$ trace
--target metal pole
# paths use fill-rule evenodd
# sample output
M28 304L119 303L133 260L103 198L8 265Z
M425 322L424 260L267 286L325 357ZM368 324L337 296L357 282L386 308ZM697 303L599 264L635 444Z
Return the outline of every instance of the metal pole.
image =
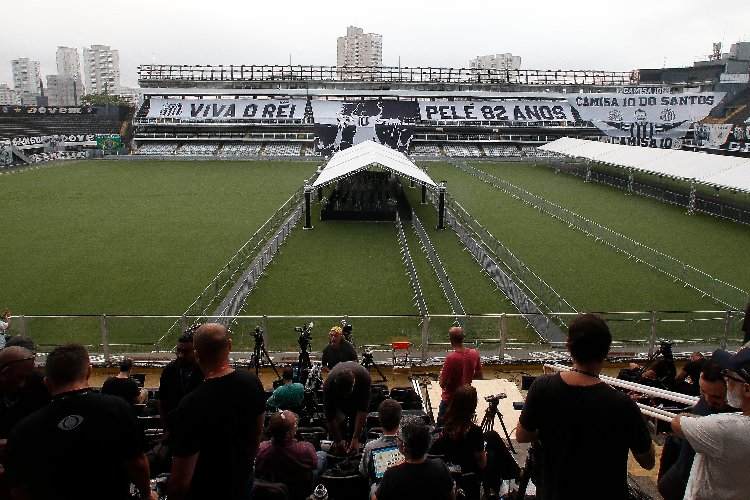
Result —
M649 343L649 357L653 356L655 344L656 338L656 328L658 312L653 311L651 321L651 333Z
M697 195L696 184L694 178L691 182L691 186L689 198L688 215L692 215L694 213L696 202Z
M430 319L428 315L424 315L423 318L422 343L421 361L426 361L428 352L429 334L429 319Z
M725 314L725 321L724 330L721 348L722 350L726 350L728 341L728 337L730 325L731 315L731 311L727 310Z
M305 199L305 224L304 229L312 229L313 227L311 224L311 200L313 188L308 183L308 181L305 181L304 191Z
M27 336L26 330L26 327L25 314L24 316L23 314L19 316L19 324L21 335Z
M504 352L506 344L507 332L507 320L506 313L503 313L501 317L501 333L500 340L499 359L502 363L504 359Z
M181 331L184 332L188 329L187 317L184 315L182 316L181 317Z
M108 364L110 361L110 351L108 337L108 331L107 326L106 315L102 314L101 316L101 320L102 342L105 360Z
M268 322L268 318L267 315L263 315L262 320L262 324L263 338L264 344L266 347L267 350L269 346Z
M445 228L444 224L445 208L445 196L446 188L445 181L442 181L438 187L439 197L439 204L438 208L439 212L439 223L437 227L438 230L444 230Z

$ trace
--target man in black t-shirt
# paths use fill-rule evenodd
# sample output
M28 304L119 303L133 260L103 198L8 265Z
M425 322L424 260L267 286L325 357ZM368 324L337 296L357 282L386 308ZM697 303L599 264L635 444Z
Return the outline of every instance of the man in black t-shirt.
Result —
M101 393L121 397L132 404L141 404L147 402L148 393L145 388L141 389L136 381L131 378L131 374L133 366L133 359L124 359L120 364L120 370L118 376L114 377L109 377L102 386Z
M344 339L342 329L336 326L332 328L329 334L329 344L324 347L322 354L322 369L326 374L337 364L341 362L352 361L358 362L358 356L355 347L349 342Z
M194 330L188 330L179 337L176 349L176 359L168 364L163 370L160 379L158 399L158 410L164 432L161 440L166 444L170 444L171 438L171 430L174 418L174 413L183 397L201 384L204 379L203 373L196 363L194 346L193 342Z
M371 377L369 371L358 363L351 361L337 364L329 373L323 385L323 403L327 426L333 440L334 452L342 453L359 452L359 436L366 421L371 389ZM348 448L341 435L339 427L348 418L351 431L346 437L352 439Z
M246 370L234 370L229 364L229 355L232 343L227 330L222 324L205 323L196 330L194 340L196 360L206 377L202 384L183 398L178 407L174 428L173 463L168 486L169 500L196 499L246 499L252 496L254 484L254 460L258 449L265 416L265 397L263 388L256 374Z
M18 423L9 435L5 466L13 498L34 498L131 499L129 483L134 482L139 492L139 498L156 500L156 493L151 491L148 463L144 452L146 444L142 431L138 427L132 407L122 398L95 393L87 387L91 369L88 354L83 346L72 344L55 348L47 357L45 382L53 397L52 402Z
M413 416L407 416L402 418L397 436L398 448L404 456L404 460L386 470L381 482L371 500L455 500L455 484L445 463L439 459L427 459L426 455L430 442L430 430L421 418Z
M542 446L542 483L537 485L537 490L545 500L573 499L578 500L625 500L629 498L627 483L627 469L629 450L641 466L649 470L655 466L654 449L648 429L637 405L628 395L617 391L598 379L613 339L604 320L594 314L585 314L577 317L570 323L567 344L574 363L572 371L537 378L530 388L516 430L518 442L540 441Z
M676 384L682 384L686 385L686 392L696 395L700 394L700 389L699 384L700 380L700 376L702 372L709 360L705 358L701 352L696 351L691 354L691 360L684 365L680 373L676 376L675 381ZM690 378L690 383L688 384L686 379Z

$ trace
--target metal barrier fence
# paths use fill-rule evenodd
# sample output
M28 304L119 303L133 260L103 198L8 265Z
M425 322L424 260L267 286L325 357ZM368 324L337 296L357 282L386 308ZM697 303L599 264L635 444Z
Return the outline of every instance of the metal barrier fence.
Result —
M695 210L750 226L750 210L746 210L726 204L711 201L698 196L695 206ZM649 197L668 203L688 208L690 207L690 193L676 191L634 181L631 187L632 191L638 194ZM557 162L552 162L549 166L557 170L580 176L596 182L615 187L624 190L628 191L628 180L624 178L586 168L563 165Z
M413 288L415 292L415 299L420 310L420 314L424 316L429 314L416 271L410 253L407 241L400 218L397 213L397 219L396 223L398 232L399 241L402 247L402 251L404 262L407 268Z
M747 292L715 278L704 272L598 224L546 200L457 160L451 160L452 164L510 195L572 226L617 250L622 252L638 261L658 270L694 289L729 307L739 309L745 307L750 297Z
M219 305L228 292L227 287L235 282L238 274L245 271L247 261L262 247L275 230L301 202L304 194L303 186L287 200L251 237L237 252L191 305L186 310L182 316L197 317L204 317L207 311L211 311ZM177 320L171 326L159 340L160 343L164 341L170 342L178 337L183 329ZM310 179L311 184L320 173L316 172Z
M557 293L554 289L527 267L508 249L503 245L465 210L462 206L446 193L445 198L446 207L454 213L465 227L472 231L482 243L509 271L523 286L530 295L536 304L542 304L550 311L554 313L577 313L576 309ZM428 190L428 197L433 204L437 206L437 199L435 194Z
M460 326L466 331L466 324L459 319L465 315L465 311L461 302L457 295L453 286L449 279L437 253L430 241L416 214L413 214L413 226L415 231L421 242L423 248L437 276L442 289Z
M69 343L79 343L87 346L91 354L108 360L113 355L152 353L157 359L169 354L175 345L158 340L158 332L162 332L174 321L185 327L204 318L200 316L126 316L81 315L77 316L14 316L8 335L26 334L35 340L39 354L49 352L54 346ZM675 352L697 350L708 351L718 348L738 348L744 342L741 327L744 315L742 311L723 311L653 312L608 312L600 314L608 323L614 339L613 348L623 356L641 354L654 348L660 338L676 341ZM365 344L375 346L375 350L389 350L392 337L408 337L418 353L421 348L424 357L441 356L450 348L445 335L456 319L455 315L373 316L347 315L346 319L353 327L354 340L360 352ZM467 315L461 318L467 325L468 343L482 350L485 355L497 354L518 359L543 358L565 354L542 341L529 325L529 314L496 314L491 315ZM262 326L267 339L266 346L278 362L294 361L281 353L297 353L299 333L293 328L314 321L311 349L319 354L328 342L327 329L340 323L342 316L306 316L234 316L232 325L233 351L239 353L252 352L254 345L253 331L256 326ZM566 325L575 314L558 314Z

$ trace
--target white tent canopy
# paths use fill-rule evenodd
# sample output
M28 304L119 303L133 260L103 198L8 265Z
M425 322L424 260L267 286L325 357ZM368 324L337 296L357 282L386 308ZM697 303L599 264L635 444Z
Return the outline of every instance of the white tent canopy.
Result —
M336 153L331 158L313 185L313 188L329 184L341 178L349 176L374 164L378 164L420 184L425 184L432 187L438 186L430 177L403 154L396 150L372 141L366 141Z
M750 159L741 157L717 155L699 152L620 145L570 138L565 137L539 147L542 149L570 156L656 174L714 186L750 192Z

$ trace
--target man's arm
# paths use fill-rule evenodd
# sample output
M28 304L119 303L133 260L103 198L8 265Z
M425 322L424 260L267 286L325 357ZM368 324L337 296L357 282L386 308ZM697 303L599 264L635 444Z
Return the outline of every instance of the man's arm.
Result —
M653 469L655 465L655 451L653 443L652 443L649 451L643 454L639 454L633 453L635 459L641 467L647 470Z
M346 447L341 438L338 427L338 422L334 419L327 422L327 427L332 438L334 442L334 450L332 454L334 454L339 450L346 453Z
M539 430L531 431L524 428L519 421L516 427L516 438L517 442L521 443L525 443L532 442L539 440Z
M363 428L366 421L367 416L367 412L358 411L356 415L354 432L353 433L352 440L347 450L348 454L352 451L358 453L360 448L358 439L361 431Z
M172 468L168 483L168 498L171 500L183 500L189 490L190 485L194 472L195 467L198 459L199 453L185 457L173 457Z
M697 417L697 415L686 413L677 416L671 420L671 425L672 429L675 435L683 439L687 438L681 426L680 422L682 418L692 418Z
M688 373L685 371L683 370L676 376L675 381L677 383L679 383L683 381L688 377Z
M124 462L124 467L129 478L138 490L140 499L147 499L158 500L157 494L151 490L150 483L150 476L149 465L145 453L141 453L142 454L135 459Z
M481 363L481 359L477 352L477 361L474 372L473 377L474 380L479 380L483 379L483 368Z
M170 443L170 432L166 424L167 422L166 404L159 398L157 401L157 406L160 419L161 426L163 430L162 437L162 441L165 445Z

